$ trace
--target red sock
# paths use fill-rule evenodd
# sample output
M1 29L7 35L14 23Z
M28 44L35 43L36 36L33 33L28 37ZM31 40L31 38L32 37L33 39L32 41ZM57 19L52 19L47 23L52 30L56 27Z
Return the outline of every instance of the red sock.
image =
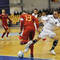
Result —
M2 39L6 33L5 31L2 35Z
M33 43L30 47L30 54L32 58L33 56L33 47L34 49Z
M9 33L8 31L6 37L8 37Z
M43 41L47 40L48 39L44 38Z

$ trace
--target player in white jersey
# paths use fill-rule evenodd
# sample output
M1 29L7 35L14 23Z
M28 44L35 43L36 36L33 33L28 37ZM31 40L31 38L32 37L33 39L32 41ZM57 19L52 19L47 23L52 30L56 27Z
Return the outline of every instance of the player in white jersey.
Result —
M54 18L53 14L52 16L51 14L48 18L48 20L46 24L44 26L41 33L40 33L39 37L43 38L44 39L46 34L47 35L50 37L53 37L57 35L53 32L54 28L60 24L59 22L59 18ZM55 14L55 13L54 12L54 14Z
M35 43L41 39L44 39L45 41L46 36L49 36L51 38L52 37L54 39L53 44L51 50L50 49L51 54L55 54L54 55L56 54L54 50L57 45L59 39L57 38L56 33L53 32L56 26L58 29L60 26L58 15L58 11L54 11L53 14L54 15L49 15L48 18L48 23L45 24L42 30L37 39L31 42L31 40L29 44L28 42L26 46L29 47L30 45Z
M38 18L38 10L39 9L35 8L32 14L32 16L35 16L33 17ZM36 31L37 29L36 23L35 22L34 24Z
M37 18L38 16L38 9L35 8L32 14L34 16Z
M40 18L40 22L44 25L46 24L48 19L46 14L43 10L42 15Z

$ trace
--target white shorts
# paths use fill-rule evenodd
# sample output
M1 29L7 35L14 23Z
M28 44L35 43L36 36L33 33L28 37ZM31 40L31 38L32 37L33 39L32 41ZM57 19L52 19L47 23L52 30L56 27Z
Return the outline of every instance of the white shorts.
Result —
M44 28L40 34L39 33L39 38L43 38L42 39L46 38L46 36L49 36L51 38L55 37L56 35L53 31L45 29Z

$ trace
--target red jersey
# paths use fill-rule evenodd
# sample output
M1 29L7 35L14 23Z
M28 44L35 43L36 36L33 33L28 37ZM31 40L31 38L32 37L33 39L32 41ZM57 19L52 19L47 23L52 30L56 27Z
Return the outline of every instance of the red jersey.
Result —
M38 19L33 16L29 14L22 14L20 17L20 23L21 31L23 27L28 27L26 26L33 27L34 27L34 21L36 24L38 29L39 25Z
M3 15L1 13L0 18L1 20L2 18L2 25L7 25L7 20L8 18L10 22L11 21L8 17L8 15L7 14Z

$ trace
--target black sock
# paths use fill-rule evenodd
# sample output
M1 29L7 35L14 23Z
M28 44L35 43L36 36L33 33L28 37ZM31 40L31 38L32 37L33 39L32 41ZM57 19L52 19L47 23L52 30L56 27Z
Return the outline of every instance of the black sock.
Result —
M51 49L52 50L54 50L58 43L58 40L54 40L53 45Z
M33 40L33 44L34 44L38 41L37 40L38 39Z

